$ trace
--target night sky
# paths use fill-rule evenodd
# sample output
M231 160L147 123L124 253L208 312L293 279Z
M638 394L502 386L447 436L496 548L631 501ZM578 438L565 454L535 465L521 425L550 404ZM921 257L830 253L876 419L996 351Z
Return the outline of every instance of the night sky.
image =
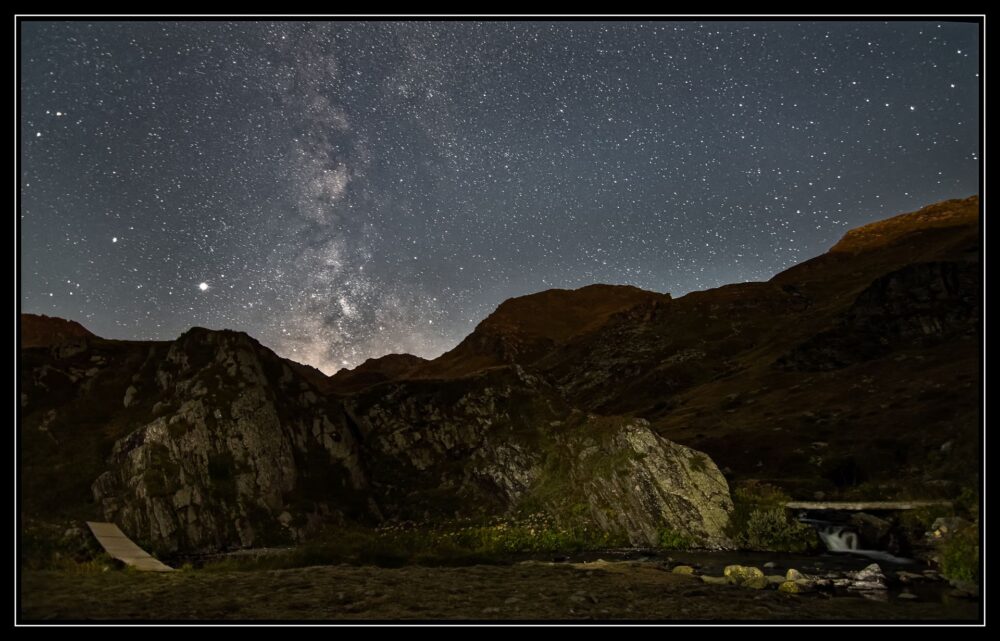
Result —
M193 325L244 330L283 356L332 372L393 351L433 357L452 347L504 299L549 288L614 282L677 295L733 282L759 280L827 250L849 227L979 191L979 25L947 22L699 22L403 22L22 22L20 88L21 310L75 319L104 338L172 339Z

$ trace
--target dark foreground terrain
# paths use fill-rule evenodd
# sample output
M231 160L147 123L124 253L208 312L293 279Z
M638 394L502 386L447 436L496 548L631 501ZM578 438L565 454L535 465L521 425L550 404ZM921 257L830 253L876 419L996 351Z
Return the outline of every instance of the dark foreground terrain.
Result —
M23 620L239 620L243 619L322 620L450 620L473 619L500 620L533 619L556 620L853 620L927 620L976 621L979 604L962 600L943 602L889 600L883 603L855 596L831 597L818 594L790 595L775 591L703 584L698 578L673 574L646 562L600 562L573 564L527 562L509 566L477 566L454 568L405 567L397 569L346 565L267 571L193 571L162 574L114 571L80 574L52 571L32 571L24 573L21 594Z

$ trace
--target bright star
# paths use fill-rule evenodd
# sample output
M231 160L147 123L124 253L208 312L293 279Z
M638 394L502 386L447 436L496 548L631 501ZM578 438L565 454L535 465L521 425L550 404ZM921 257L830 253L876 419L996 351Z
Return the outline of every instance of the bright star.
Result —
M201 282L198 286L201 291L206 291L209 287L207 283L203 282Z

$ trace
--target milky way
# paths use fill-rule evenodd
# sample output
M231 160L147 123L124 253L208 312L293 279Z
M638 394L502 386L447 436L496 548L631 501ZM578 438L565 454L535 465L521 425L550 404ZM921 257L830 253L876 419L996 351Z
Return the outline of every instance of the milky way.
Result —
M504 299L548 288L618 283L678 294L734 282L767 279L785 267L825 251L847 228L979 190L979 25L959 22L398 22L33 22L20 23L21 310L71 318L109 339L171 339L194 325L246 331L282 355L332 372L393 351L432 357L453 346Z

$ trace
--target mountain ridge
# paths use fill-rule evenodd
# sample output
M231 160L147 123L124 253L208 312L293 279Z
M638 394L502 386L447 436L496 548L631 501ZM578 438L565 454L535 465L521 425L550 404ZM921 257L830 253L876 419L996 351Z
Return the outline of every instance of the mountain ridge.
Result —
M979 424L977 391L982 282L979 261L978 197L942 202L849 238L847 245L783 271L767 282L738 283L675 298L626 286L594 285L576 290L549 290L505 301L452 351L430 361L409 355L389 355L329 376L279 356L245 333L192 328L173 341L139 342L63 335L20 351L22 478L26 513L112 519L131 535L170 549L207 550L306 539L320 527L347 522L374 523L541 510L568 524L582 520L635 544L650 544L666 526L708 546L727 546L720 513L732 508L726 484L766 480L798 496L895 496L917 492L950 495L976 482Z

